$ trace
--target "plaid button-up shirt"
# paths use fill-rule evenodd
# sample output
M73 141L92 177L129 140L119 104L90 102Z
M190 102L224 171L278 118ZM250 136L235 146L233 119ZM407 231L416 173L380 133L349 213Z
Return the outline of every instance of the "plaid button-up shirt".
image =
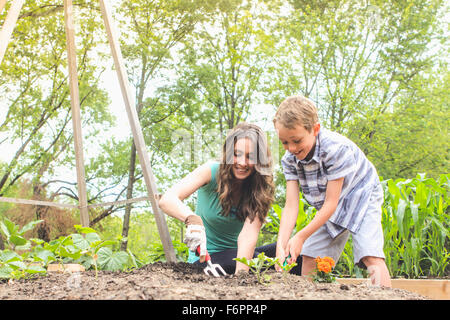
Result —
M287 150L281 161L286 180L298 180L304 197L310 205L320 210L325 200L327 184L328 180L334 180L344 177L344 181L337 208L334 213L326 223L328 233L334 238L346 229L354 233L358 231L368 206L370 197L375 188L381 189L380 181L375 168L355 143L340 134L321 128L316 139L316 144L313 157L307 161L298 159Z

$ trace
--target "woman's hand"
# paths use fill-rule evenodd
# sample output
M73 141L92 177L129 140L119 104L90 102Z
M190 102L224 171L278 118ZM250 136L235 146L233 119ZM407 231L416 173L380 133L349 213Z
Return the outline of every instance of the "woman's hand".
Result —
M187 227L186 234L184 241L188 246L190 251L196 252L197 248L200 247L200 251L199 258L200 262L204 262L206 257L206 235L204 226L201 217L193 214L186 217L185 223Z

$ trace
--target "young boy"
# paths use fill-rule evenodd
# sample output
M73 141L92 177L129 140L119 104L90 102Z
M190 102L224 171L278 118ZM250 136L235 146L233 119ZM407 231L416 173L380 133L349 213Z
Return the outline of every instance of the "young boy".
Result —
M295 261L300 254L302 258L302 275L310 275L315 269L315 258L328 256L338 261L350 233L352 233L355 263L362 267L366 266L374 284L391 288L389 272L384 260L383 245L383 233L381 223L381 207L383 200L382 188L375 167L352 141L341 135L322 128L318 120L317 109L312 101L302 96L292 96L284 100L279 107L273 120L278 136L286 151L281 161L287 183L286 190L286 203L282 214L277 243L277 256L281 262L290 254L289 264ZM298 213L300 187L307 202L318 210L312 221L290 239Z

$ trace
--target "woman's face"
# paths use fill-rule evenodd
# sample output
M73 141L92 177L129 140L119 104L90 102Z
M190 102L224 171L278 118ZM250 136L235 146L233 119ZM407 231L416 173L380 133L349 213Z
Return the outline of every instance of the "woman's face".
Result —
M244 180L252 174L255 169L255 163L256 155L254 154L255 150L253 143L250 139L246 138L242 138L237 140L234 147L234 159L232 171L235 178L240 180Z

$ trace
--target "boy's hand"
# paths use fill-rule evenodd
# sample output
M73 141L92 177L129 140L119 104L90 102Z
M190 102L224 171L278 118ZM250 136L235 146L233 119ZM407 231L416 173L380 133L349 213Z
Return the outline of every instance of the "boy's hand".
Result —
M299 231L288 241L288 243L285 251L291 255L290 259L288 259L287 264L291 264L296 261L301 252L304 242L304 240Z

